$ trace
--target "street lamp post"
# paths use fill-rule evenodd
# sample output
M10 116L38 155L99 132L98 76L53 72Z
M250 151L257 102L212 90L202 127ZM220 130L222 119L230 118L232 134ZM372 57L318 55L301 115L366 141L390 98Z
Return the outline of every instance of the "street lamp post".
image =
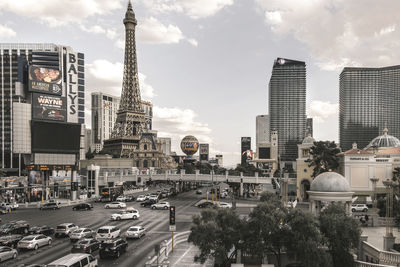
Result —
M375 212L377 207L376 190L376 186L377 182L379 179L380 178L373 177L369 179L372 183L373 199L373 208Z
M392 232L393 202L393 181L389 180L382 181L385 186L387 190L386 199L386 234L384 237L384 250L389 251L392 249L395 241L395 237L394 237Z

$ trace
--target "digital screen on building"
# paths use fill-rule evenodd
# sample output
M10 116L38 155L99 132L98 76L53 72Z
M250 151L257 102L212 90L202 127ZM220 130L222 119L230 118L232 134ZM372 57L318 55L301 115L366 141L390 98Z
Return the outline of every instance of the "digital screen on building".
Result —
M241 164L245 164L247 161L249 157L248 158L248 153L245 151L250 151L251 149L251 137L241 137Z
M32 96L32 119L44 120L66 121L66 101L64 97L52 95L33 93Z
M71 124L51 122L39 121L32 121L32 153L74 153L72 154L79 153L80 148L80 144L81 124Z
M259 150L259 159L270 159L270 148L268 147L260 147Z
M61 86L62 78L61 71L57 69L46 68L37 66L29 66L29 90L34 92L47 93L61 96L62 92L62 84Z

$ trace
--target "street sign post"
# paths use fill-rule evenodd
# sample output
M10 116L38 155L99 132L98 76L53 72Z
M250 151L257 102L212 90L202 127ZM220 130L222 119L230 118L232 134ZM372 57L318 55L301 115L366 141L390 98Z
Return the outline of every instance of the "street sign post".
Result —
M176 230L176 225L169 225L169 231L171 232L175 232Z

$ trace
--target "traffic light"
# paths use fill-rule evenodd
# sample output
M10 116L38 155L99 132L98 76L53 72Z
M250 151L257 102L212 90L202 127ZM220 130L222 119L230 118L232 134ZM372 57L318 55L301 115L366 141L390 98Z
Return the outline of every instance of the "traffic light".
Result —
M274 190L275 189L277 188L275 179L273 178L271 178L271 182Z
M217 190L217 195L219 199L220 196L220 187L218 187Z
M170 210L169 208L170 212L169 223L171 225L175 225L175 206L170 206Z

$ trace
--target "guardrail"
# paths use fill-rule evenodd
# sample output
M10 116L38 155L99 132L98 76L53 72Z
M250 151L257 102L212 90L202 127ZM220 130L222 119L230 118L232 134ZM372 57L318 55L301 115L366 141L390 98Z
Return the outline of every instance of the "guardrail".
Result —
M377 264L365 262L360 261L356 260L355 263L356 263L356 267L393 267L393 265L387 265Z
M172 239L169 240L166 240L162 243L160 245L160 250L158 254L153 256L148 258L150 259L146 262L145 267L168 267L170 262L166 261L168 259L168 255L172 252ZM174 247L179 244L183 242L186 242L191 232L192 231L186 231L184 232L176 233L174 237Z
M388 266L400 266L400 253L385 251L379 249L373 246L364 240L362 243L363 254L367 255L372 258L377 260L382 264L391 264Z

